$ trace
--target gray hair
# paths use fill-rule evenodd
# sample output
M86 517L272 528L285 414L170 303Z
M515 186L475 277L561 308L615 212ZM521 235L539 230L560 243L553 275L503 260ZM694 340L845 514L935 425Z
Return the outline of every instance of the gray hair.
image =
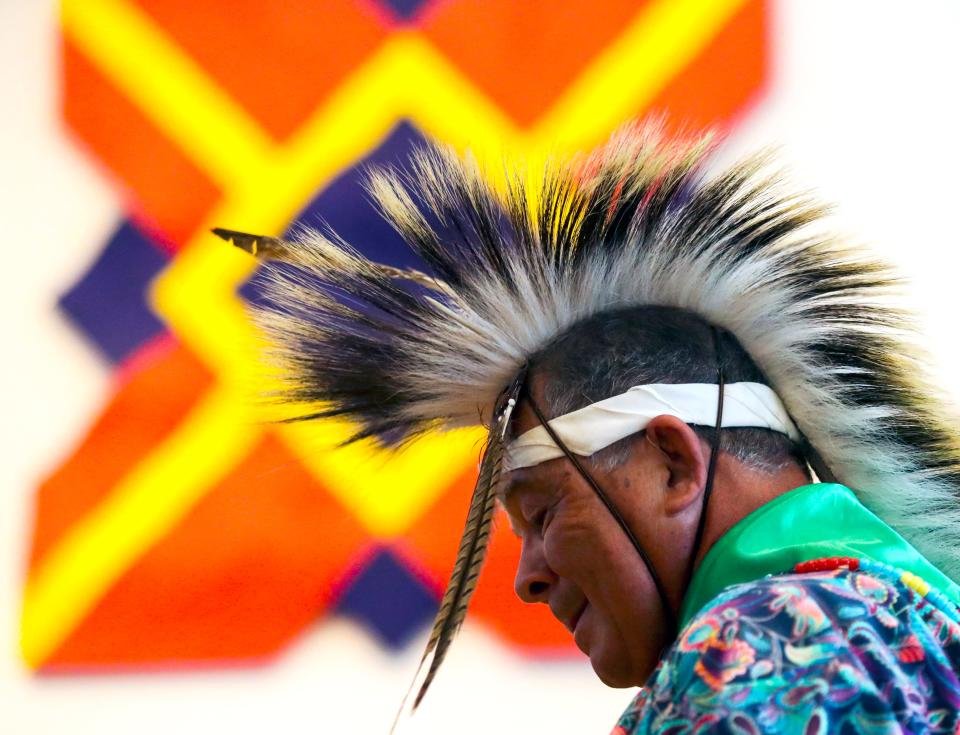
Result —
M543 378L544 411L552 418L624 392L633 386L656 383L715 383L717 378L717 358L710 324L691 312L671 307L641 306L596 314L572 326L538 352L530 362L532 373ZM801 448L786 435L760 428L734 428L721 430L720 449L753 468L770 473L794 463L806 467ZM762 372L730 333L720 331L720 346L726 383L745 381L769 384ZM592 464L606 470L613 469L626 461L632 443L639 434L620 440L591 456ZM694 430L706 441L713 442L714 427L693 425Z

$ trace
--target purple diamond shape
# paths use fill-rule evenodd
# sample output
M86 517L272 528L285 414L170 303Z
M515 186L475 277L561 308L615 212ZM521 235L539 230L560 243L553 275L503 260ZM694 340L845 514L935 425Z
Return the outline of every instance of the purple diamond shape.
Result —
M400 21L406 23L411 23L416 20L423 6L430 4L430 0L380 0L381 4L390 10L395 18Z
M61 310L90 341L107 360L114 364L121 362L145 343L165 331L164 325L149 308L146 298L146 291L151 281L166 265L169 259L149 238L128 219L118 227L94 263L73 287L60 298L58 304Z
M385 547L375 552L370 560L341 595L336 606L336 611L355 619L367 626L391 649L402 649L418 631L432 620L438 608L438 598L410 570L404 562Z

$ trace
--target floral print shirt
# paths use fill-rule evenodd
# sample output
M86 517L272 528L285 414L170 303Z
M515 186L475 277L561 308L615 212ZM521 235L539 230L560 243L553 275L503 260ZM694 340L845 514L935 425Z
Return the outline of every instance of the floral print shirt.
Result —
M613 730L614 735L724 733L748 735L773 733L875 735L891 733L960 733L960 626L956 615L943 612L900 581L858 571L839 569L825 572L773 576L726 589L691 620Z

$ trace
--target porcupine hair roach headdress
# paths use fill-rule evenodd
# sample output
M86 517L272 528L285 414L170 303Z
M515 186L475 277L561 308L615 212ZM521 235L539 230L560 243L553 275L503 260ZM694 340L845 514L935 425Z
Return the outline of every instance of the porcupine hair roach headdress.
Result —
M297 418L347 417L358 427L354 439L373 436L390 445L435 429L484 424L491 429L455 565L421 664L426 672L416 703L426 690L464 618L488 541L504 447L502 398L530 357L574 323L602 311L642 305L680 307L731 333L765 374L819 461L814 469L854 488L864 504L897 529L949 575L960 577L960 452L955 434L941 413L903 336L908 321L884 302L896 279L887 267L862 252L814 232L824 210L805 195L786 194L761 155L707 179L700 173L711 145L664 140L654 129L625 128L589 157L548 165L536 195L525 190L523 173L509 176L505 188L491 187L474 161L435 145L416 152L406 173L382 170L370 174L369 189L385 216L429 267L430 274L392 269L369 261L331 234L304 232L290 242L223 231L217 233L243 248L296 266L266 266L266 290L273 305L259 314L290 379L282 398L303 408Z

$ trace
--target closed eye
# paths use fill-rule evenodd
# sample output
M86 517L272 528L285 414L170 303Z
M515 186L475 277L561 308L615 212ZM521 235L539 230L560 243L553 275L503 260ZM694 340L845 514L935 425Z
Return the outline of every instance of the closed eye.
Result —
M534 529L538 531L542 531L544 527L546 520L547 513L547 509L543 509L536 514L531 520L530 524Z

